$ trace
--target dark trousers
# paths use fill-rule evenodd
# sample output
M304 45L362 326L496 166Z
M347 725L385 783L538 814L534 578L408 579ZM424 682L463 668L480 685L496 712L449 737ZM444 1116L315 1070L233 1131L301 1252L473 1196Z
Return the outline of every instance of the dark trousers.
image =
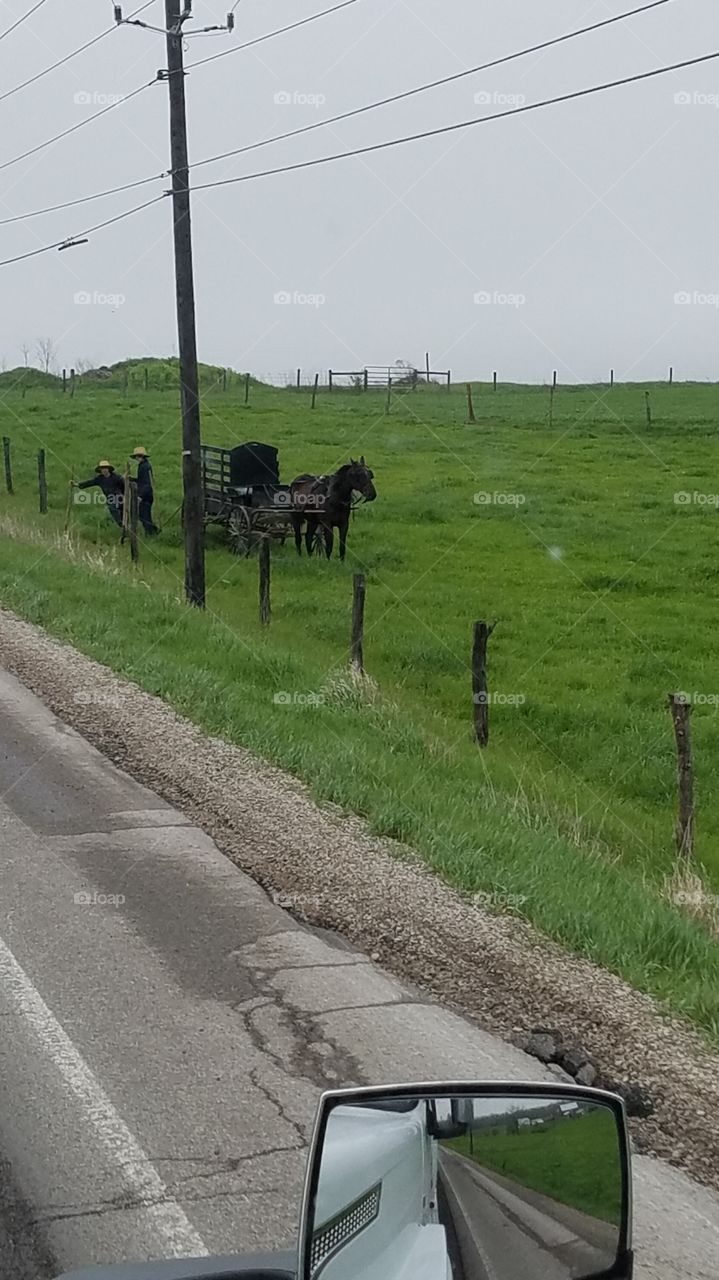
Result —
M118 526L122 527L123 519L123 503L113 499L112 501L108 500L107 505L108 513Z
M154 534L158 532L157 526L153 522L152 516L153 498L140 498L138 511L139 519L144 529L147 534Z

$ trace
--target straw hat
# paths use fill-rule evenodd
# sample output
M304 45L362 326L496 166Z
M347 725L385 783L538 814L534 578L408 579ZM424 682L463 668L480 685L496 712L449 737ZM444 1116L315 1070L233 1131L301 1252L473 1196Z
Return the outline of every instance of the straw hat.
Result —
M146 449L142 446L138 446L133 450L132 457L137 458L145 458L149 457Z
M100 460L97 465L96 470L98 473L103 469L109 469L110 471L114 471L114 468L110 462L106 460Z

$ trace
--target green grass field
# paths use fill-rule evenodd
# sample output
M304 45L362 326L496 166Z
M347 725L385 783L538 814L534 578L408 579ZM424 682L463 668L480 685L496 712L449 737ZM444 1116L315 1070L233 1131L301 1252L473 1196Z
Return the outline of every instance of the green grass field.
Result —
M81 386L74 400L49 389L0 389L0 432L12 439L16 494L0 496L0 601L159 694L199 724L255 750L306 780L317 796L362 814L376 831L407 841L448 881L502 909L508 905L564 945L609 967L719 1038L719 942L708 924L665 900L664 885L674 865L675 749L666 695L675 689L703 695L692 716L697 776L697 867L710 893L719 894L719 686L714 595L719 574L715 426L716 387L701 384L651 388L653 424L646 425L644 386L558 390L550 427L546 388L475 388L476 426L466 426L464 392L433 389L397 394L386 417L383 393L323 393L312 413L309 394L253 386L247 408L240 383L204 394L203 437L220 446L258 438L279 447L283 479L305 470L328 471L362 452L375 471L379 500L358 511L351 527L347 563L298 560L290 542L273 557L273 625L263 633L257 618L257 563L232 557L218 529L209 534L207 615L183 607L178 404L173 391L146 392L131 383L129 390ZM102 454L120 465L138 442L152 451L162 538L143 544L137 571L101 507L74 505L64 538L69 471L88 477ZM470 632L477 617L499 622L490 642L491 742L483 753L471 741ZM368 574L366 664L378 687L377 697L362 696L336 674L347 665L352 573L361 567ZM36 452L47 450L50 511L37 514ZM323 693L322 705L307 705L309 693Z
M449 1140L443 1145L520 1184L600 1220L617 1225L621 1223L622 1183L616 1125L613 1115L605 1108L568 1120L560 1120L543 1128L532 1128L509 1132L498 1129L490 1133L480 1132L470 1137Z

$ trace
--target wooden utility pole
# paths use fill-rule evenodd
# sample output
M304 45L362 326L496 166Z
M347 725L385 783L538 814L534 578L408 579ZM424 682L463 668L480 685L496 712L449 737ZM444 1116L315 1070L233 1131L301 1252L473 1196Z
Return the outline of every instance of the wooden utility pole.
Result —
M489 698L487 682L487 644L496 624L489 625L483 621L476 621L473 629L472 684L475 739L479 746L486 747L489 741Z
M364 654L363 650L364 638L364 622L366 587L366 579L363 573L353 574L353 601L350 658L352 668L360 673L364 673Z
M167 34L167 76L169 91L175 265L183 445L182 453L184 546L185 550L185 594L188 602L200 608L205 608L205 555L200 451L201 437L190 205L182 23L189 14L187 6L181 17L179 0L165 0L165 15Z

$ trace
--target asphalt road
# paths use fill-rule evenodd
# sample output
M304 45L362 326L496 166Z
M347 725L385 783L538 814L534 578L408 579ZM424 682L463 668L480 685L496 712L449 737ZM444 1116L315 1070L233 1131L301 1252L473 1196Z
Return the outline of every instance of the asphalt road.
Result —
M33 1280L88 1263L278 1248L293 1242L307 1144L318 1094L324 1086L417 1078L544 1079L539 1064L389 978L339 940L303 929L222 856L207 835L125 775L54 717L12 677L0 671L0 1274L4 1280ZM641 1278L708 1280L719 1270L719 1199L657 1161L637 1160L637 1212Z

